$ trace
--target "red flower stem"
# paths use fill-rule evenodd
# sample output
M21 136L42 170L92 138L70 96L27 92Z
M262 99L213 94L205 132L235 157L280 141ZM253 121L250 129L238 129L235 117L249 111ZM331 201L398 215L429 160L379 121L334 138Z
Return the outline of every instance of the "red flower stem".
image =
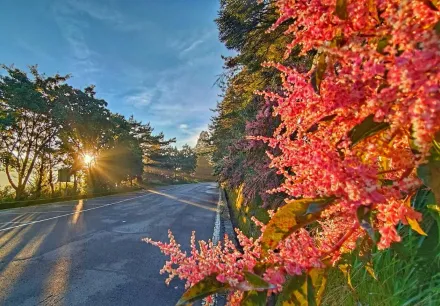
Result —
M328 255L335 252L339 250L343 244L354 232L359 226L359 225L358 221L355 221L353 225L347 233L334 245L332 249L325 253L325 255Z

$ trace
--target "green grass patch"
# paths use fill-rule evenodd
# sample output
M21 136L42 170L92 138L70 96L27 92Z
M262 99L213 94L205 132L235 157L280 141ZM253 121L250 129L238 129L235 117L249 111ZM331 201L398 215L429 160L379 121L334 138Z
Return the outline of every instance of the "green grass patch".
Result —
M360 260L356 257L352 258L350 276L353 289L348 286L346 277L339 269L330 269L326 291L323 298L322 305L351 305L411 306L415 305L426 306L435 306L440 305L440 219L439 212L428 208L426 203L429 192L421 191L417 195L412 204L415 209L423 213L423 221L421 225L428 235L423 237L405 225L399 225L398 230L402 238L401 242L393 245L387 250L373 252L373 266L377 281L368 273Z
M23 207L39 205L46 204L61 202L71 201L84 199L88 199L106 196L126 193L141 190L142 188L137 187L135 188L126 189L119 191L115 191L93 194L77 195L61 197L53 198L47 198L31 200L17 201L6 202L0 203L0 210L7 209Z
M234 226L238 227L246 236L251 237L257 238L260 234L259 228L255 225L251 218L254 217L264 223L267 223L269 220L269 216L266 209L262 208L262 200L258 197L253 200L249 202L245 202L241 193L241 189L235 190L225 190L228 198L228 203L231 209L231 218L233 218L233 222Z

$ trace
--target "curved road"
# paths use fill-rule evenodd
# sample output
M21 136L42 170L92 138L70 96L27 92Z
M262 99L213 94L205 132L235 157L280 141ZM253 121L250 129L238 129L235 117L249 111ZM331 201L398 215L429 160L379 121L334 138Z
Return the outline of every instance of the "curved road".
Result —
M59 203L0 211L0 305L175 305L184 290L182 281L173 281L168 288L164 283L166 276L158 274L166 259L158 249L141 241L145 237L166 241L168 227L173 231L177 240L184 248L188 248L191 232L195 229L198 239L208 239L212 237L218 193L216 183L200 183L165 187L126 194L86 200Z

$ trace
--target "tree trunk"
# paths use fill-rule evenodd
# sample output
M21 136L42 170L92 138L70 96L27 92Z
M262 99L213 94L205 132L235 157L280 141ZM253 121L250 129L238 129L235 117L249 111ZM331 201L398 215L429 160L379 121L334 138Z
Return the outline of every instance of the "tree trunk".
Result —
M41 164L38 171L38 177L36 189L36 197L39 198L41 197L42 189L44 174L44 155L42 155L41 160Z
M24 185L18 185L16 191L16 193L15 200L19 201L24 199Z
M53 179L53 174L52 161L50 153L49 156L49 176L48 181L49 179L49 184L51 191L51 197L54 197L55 189Z
M78 184L76 170L73 174L74 180L73 188L74 194L77 194L78 192Z

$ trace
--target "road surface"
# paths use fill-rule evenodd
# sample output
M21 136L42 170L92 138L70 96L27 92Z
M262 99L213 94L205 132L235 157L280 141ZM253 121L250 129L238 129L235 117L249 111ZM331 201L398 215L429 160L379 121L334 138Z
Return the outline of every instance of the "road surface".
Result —
M0 305L159 305L175 305L184 290L182 281L173 281L169 287L164 284L165 276L158 274L166 259L157 248L141 241L141 238L150 237L156 240L167 241L167 232L169 228L174 232L177 240L186 249L189 245L189 238L194 229L197 233L197 239L208 239L212 237L216 204L218 200L218 190L215 183L203 183L164 187L151 191L144 191L81 201L66 202L0 211Z

